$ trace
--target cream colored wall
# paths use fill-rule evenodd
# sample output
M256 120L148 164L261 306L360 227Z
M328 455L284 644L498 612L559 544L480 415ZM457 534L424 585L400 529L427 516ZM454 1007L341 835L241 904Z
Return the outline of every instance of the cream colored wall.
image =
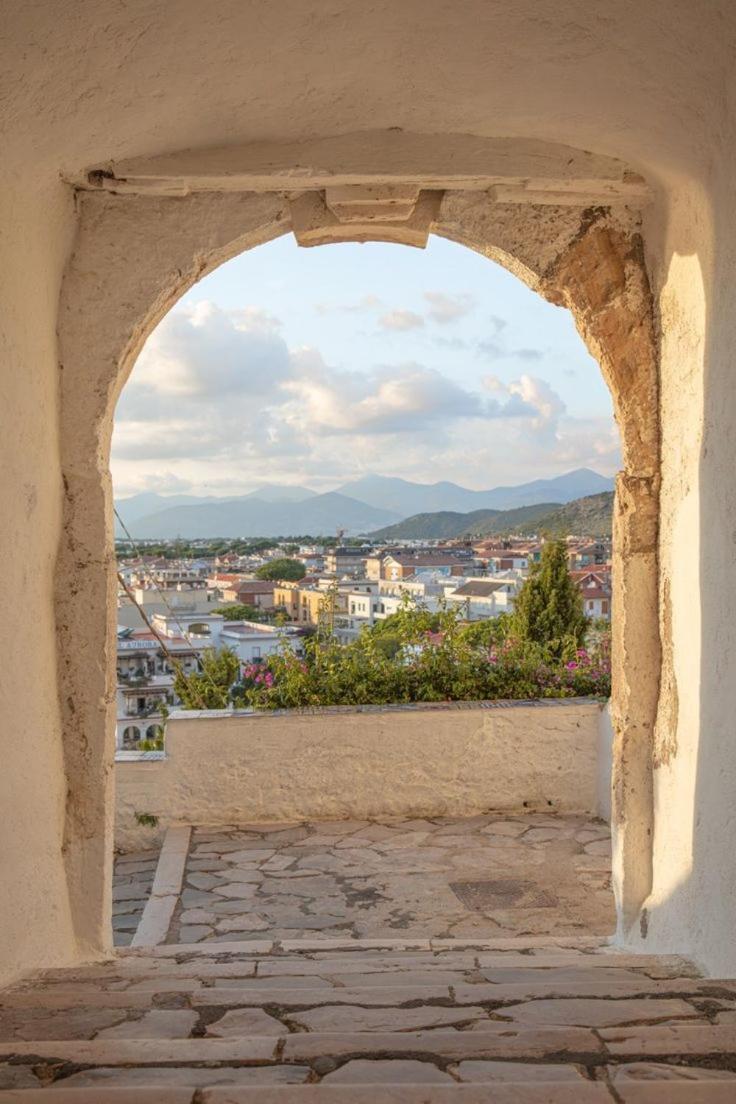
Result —
M710 975L736 976L733 923L736 912L736 823L733 812L736 789L736 682L733 677L733 659L736 649L734 602L736 512L733 497L736 429L733 351L736 346L736 329L730 301L736 275L734 232L725 208L733 204L732 183L717 185L733 158L734 130L723 121L731 140L729 157L723 148L712 197L701 187L683 187L671 205L667 224L651 234L661 275L662 377L662 522L660 551L664 669L655 747L654 799L655 815L653 891L631 941L647 951L686 950ZM713 208L710 201L720 193L721 209Z
M0 113L3 146L0 212L0 416L3 420L2 544L5 624L12 629L14 648L0 673L2 701L0 978L29 965L59 962L74 947L61 857L65 791L57 700L63 703L70 780L88 798L67 819L67 852L82 939L104 945L108 841L105 825L105 793L112 751L105 710L104 649L89 646L86 624L104 616L105 586L87 593L86 611L54 647L52 593L62 494L55 399L59 372L54 350L58 285L72 219L72 196L58 182L119 159L189 148L393 128L434 136L453 133L541 138L622 157L660 187L646 226L648 258L668 332L661 372L664 424L661 562L664 636L673 631L658 728L655 782L654 892L645 918L625 938L688 952L736 974L728 924L736 909L734 881L736 754L732 717L736 716L734 542L733 472L736 460L733 367L736 260L733 70L736 12L721 0L624 0L614 5L591 5L588 0L519 0L513 5L437 0L313 3L291 0L264 10L252 0L222 0L203 29L198 0L132 2L63 0L58 4L11 5L3 14ZM101 253L86 274L86 312L79 324L93 334L101 277L114 255ZM89 466L69 490L68 508L85 479L98 489L106 461L90 433ZM132 216L128 236L131 252L146 252ZM643 649L630 642L627 660L636 664ZM110 350L92 348L91 359L104 362ZM79 409L90 394L80 380Z
M4 650L0 686L0 985L40 962L57 964L72 960L76 953L63 856L66 785L56 680L58 666L54 612L54 572L61 518L61 484L58 438L58 362L56 342L56 311L61 277L73 229L71 197L61 185L35 189L11 177L0 176L0 421L0 562L2 566Z
M597 812L600 705L591 701L532 705L514 704L488 707L386 708L359 712L352 709L268 714L173 713L167 725L165 761L116 763L116 847L133 850L160 835L172 823L216 824L425 815L468 816L491 810ZM160 818L157 832L137 825L134 813L150 813Z

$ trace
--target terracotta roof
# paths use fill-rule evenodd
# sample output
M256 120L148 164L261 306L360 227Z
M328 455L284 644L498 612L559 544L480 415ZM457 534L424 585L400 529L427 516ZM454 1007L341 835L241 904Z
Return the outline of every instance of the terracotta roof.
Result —
M494 580L475 580L464 584L452 592L452 594L470 598L475 597L489 597L504 587L508 583Z
M229 589L233 589L241 593L268 593L273 591L275 585L274 581L268 580L241 580L231 584Z

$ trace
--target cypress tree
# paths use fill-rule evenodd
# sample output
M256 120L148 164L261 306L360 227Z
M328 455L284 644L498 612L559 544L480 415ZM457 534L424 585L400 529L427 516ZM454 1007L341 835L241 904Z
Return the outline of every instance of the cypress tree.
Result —
M522 639L547 646L553 654L560 656L567 642L574 641L577 646L583 646L587 628L581 592L570 576L567 565L567 549L564 541L548 541L543 548L540 562L534 565L516 600L513 617L513 630Z

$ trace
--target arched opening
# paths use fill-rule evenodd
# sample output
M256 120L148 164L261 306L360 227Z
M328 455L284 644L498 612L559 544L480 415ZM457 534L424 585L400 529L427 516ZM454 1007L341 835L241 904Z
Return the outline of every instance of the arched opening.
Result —
M436 233L460 241L506 264L545 296L570 307L577 324L610 384L622 435L624 474L619 478L616 514L617 553L614 587L618 616L614 647L614 776L615 878L622 931L636 919L650 885L651 783L650 737L659 681L656 556L657 446L657 365L650 298L635 215L602 207L494 203L486 194L459 190L427 203L422 214ZM82 229L66 285L62 345L66 365L98 366L99 386L91 392L80 386L84 372L65 372L67 418L84 431L65 437L67 452L67 546L58 566L62 577L73 568L87 577L109 611L112 604L111 533L104 523L110 487L106 470L113 405L147 334L186 287L201 274L244 249L283 233L305 213L279 193L194 195L183 198L89 195L83 202ZM129 238L132 226L141 245L136 273L124 262L95 286L95 299L105 319L103 349L89 350L78 305L99 252L106 253L112 240ZM90 849L106 862L106 842L88 829L110 820L110 796L101 785L97 795L71 793L69 816L70 850L86 868ZM324 201L306 228L329 240L376 236L397 240L389 219L361 231L337 226L332 216L320 225ZM59 623L62 639L100 634L66 607L61 597ZM76 709L95 730L105 722L89 680ZM80 683L74 649L70 649L61 678L72 686ZM103 660L96 677L110 695L109 673ZM94 741L92 757L102 767L108 752ZM87 458L96 455L100 473L90 477ZM71 766L80 753L72 744L67 749ZM96 765L88 758L82 766L94 776ZM155 224L155 242L146 240Z
M236 651L248 690L264 689L269 654L286 628L295 634L288 649L303 654L301 631L330 632L337 641L332 662L364 633L393 644L391 624L404 603L439 620L495 631L504 621L545 537L526 520L546 513L510 515L498 541L482 536L492 517L456 511L457 533L430 528L438 522L422 503L402 508L390 477L405 479L405 502L448 480L474 485L476 491L455 487L457 500L480 506L484 487L521 483L602 460L613 473L621 462L606 388L566 312L548 304L507 271L447 239L431 238L426 253L391 244L300 250L287 235L229 262L191 290L153 333L118 402L116 489L144 491L119 503L121 566L146 589L137 595L169 648L187 644L202 657L207 644ZM590 821L590 749L583 746L575 800L555 783L560 751L549 739L537 748L536 778L513 781L509 763L504 804L488 789L485 802L502 831L519 834L503 853L501 883L515 877L525 889L509 898L496 886L482 903L469 891L435 917L438 935L446 922L488 937L506 910L528 919L536 907L537 930L566 932L554 904L565 897L581 930L608 935L612 926L603 849L606 831ZM255 648L240 616L223 636L196 617L209 607L215 619L241 596L236 586L253 587L257 551L266 556L311 555L311 578L302 585L274 577L272 596L281 614L278 625L266 612ZM584 590L583 609L591 620L608 613L610 581L607 545L571 543L569 559ZM555 889L530 880L523 842L546 838L551 847L561 832L579 852L583 878L574 888L572 856L543 863ZM259 912L242 900L243 923L268 921L275 936L295 935L276 919L289 911L281 895L268 903L267 884L261 884ZM170 932L177 942L217 937L202 908L185 910ZM392 522L394 535L376 539L377 582L366 575L366 548L323 549L319 542L345 528L344 544L359 546ZM433 831L443 842L452 827L433 821L445 800L438 792L435 806L426 805L428 838L417 853L431 855ZM480 857L489 840L459 816L451 829ZM138 849L146 842L128 795L121 839ZM201 738L199 754L214 776L233 768L226 755L220 763L216 744ZM205 817L212 847L218 817L237 823L219 790ZM457 884L499 883L493 862L467 868ZM587 386L601 419L584 429L575 402ZM249 821L280 818L281 806L258 805L241 789ZM375 683L358 704L374 706L406 692ZM204 588L207 567L219 600L209 604L206 591L180 588L185 575ZM544 506L545 498L522 487L506 505ZM462 690L441 692L466 701L495 692L472 686L466 674ZM540 694L552 695L569 663L551 669ZM426 528L404 544L400 522L415 523L418 514ZM531 691L507 679L500 697L528 696ZM343 704L351 698L321 697L316 683L311 705ZM364 905L360 930L371 937L376 919ZM332 579L335 606L329 626L322 615ZM429 919L405 908L400 896L392 904L419 925ZM606 481L580 471L591 492ZM438 689L430 683L408 692L432 697ZM467 540L430 550L443 535ZM558 484L564 500L583 498L587 485L569 494ZM372 829L390 832L377 807ZM355 811L343 789L343 819ZM151 636L149 625L138 619L141 642ZM333 919L344 935L349 910ZM331 516L326 510L336 489L340 497ZM276 768L282 792L293 784ZM390 718L397 743L402 717ZM326 772L320 789L337 788ZM240 697L240 708L264 700ZM449 509L454 501L438 499L438 510ZM258 751L248 753L258 776ZM310 535L317 548L298 547ZM310 782L300 777L301 801ZM150 494L154 486L178 495ZM401 648L421 648L412 637ZM439 877L429 863L424 876Z

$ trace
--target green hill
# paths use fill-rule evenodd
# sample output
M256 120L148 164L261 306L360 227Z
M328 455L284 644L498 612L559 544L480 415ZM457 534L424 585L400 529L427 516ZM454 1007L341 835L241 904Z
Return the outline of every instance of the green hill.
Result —
M570 534L588 537L610 537L612 532L612 521L614 492L605 492L579 499L561 506L547 515L539 518L534 530L547 532L554 535L565 536Z
M558 508L559 504L545 503L502 511L491 509L485 509L464 513L445 511L418 514L369 534L372 539L387 540L449 539L470 534L475 536L514 531L533 522L537 517L546 516Z
M416 514L397 523L383 528L370 534L371 538L390 541L394 540L445 539L459 536L480 525L491 522L501 511L487 509L465 513L449 511L441 511Z
M608 536L611 532L613 492L603 492L564 504L544 503L502 511L487 509L465 513L442 511L416 514L402 521L370 533L371 539L390 541L434 539L450 539L468 535L485 536L547 532L557 535Z

